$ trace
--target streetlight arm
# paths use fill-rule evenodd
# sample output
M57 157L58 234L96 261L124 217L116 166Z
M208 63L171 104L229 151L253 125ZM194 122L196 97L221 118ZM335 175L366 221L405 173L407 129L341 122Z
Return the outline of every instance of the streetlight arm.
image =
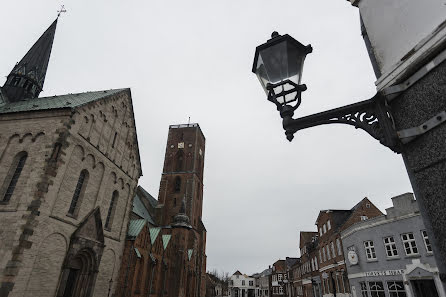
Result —
M280 113L283 120L283 127L288 140L292 141L296 132L300 130L321 125L338 123L351 125L366 132L396 153L400 153L400 148L398 138L393 123L390 112L385 103L385 98L378 93L372 98L367 100L307 116L295 119L292 118L294 114L294 108L288 105L282 107Z

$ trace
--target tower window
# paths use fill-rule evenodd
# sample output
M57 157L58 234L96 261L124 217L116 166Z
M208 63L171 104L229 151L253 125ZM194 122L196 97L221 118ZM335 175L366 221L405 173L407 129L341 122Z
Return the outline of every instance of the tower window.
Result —
M18 86L20 84L21 78L18 76L14 76L11 81L11 85L14 86Z
M29 93L32 89L33 85L31 81L27 80L26 80L23 86L23 88L27 90Z
M27 153L25 152L21 152L16 156L15 160L16 164L15 169L5 193L2 201L7 202L9 201L12 196L19 178L20 176L26 161L27 157Z
M73 196L69 209L68 214L72 215L76 215L77 210L79 209L79 205L78 205L82 197L85 190L86 184L88 181L88 171L84 169L84 170L81 171L75 190Z
M115 211L118 198L119 194L118 191L115 190L112 195L112 197L108 211L106 220L105 225L105 229L111 230L111 226L112 224Z
M178 175L175 179L174 184L174 191L176 192L180 192L181 190L181 179Z
M181 150L177 153L176 158L176 170L177 172L181 171L185 171L183 170L184 160L184 154L182 150Z

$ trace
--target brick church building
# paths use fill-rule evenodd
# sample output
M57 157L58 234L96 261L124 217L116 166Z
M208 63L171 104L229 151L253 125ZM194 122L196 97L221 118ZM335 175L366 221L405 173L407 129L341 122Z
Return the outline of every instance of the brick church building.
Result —
M203 177L205 146L205 138L198 124L170 125L166 148L163 172L161 178L158 200L155 199L142 188L138 187L133 204L133 208L120 270L118 288L116 296L123 297L135 296L160 297L198 297L205 296L206 276L206 230L202 221L203 191Z
M57 24L57 18L20 61L14 66L0 92L0 297L26 296L41 297L105 297L114 296L134 194L141 171L130 89L111 90L47 97L38 97L43 87ZM199 228L201 223L196 216L191 215L193 228ZM177 245L190 238L185 235L179 238ZM183 162L190 159L187 152Z

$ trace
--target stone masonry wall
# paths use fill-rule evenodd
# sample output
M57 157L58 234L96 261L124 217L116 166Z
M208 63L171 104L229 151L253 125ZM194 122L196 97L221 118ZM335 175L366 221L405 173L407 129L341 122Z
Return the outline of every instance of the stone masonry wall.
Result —
M42 118L38 118L35 113L20 114L24 119L18 125L15 117L0 117L0 139L8 137L10 131L18 132L20 136L14 136L9 147L2 147L4 142L0 142L0 162L11 163L11 152L20 151L19 145L24 145L31 151L15 192L8 205L0 205L0 271L3 275L3 284L12 286L12 291L8 294L2 295L6 290L0 292L0 296L55 296L58 287L61 268L70 241L70 237L88 213L99 206L104 227L113 191L118 191L119 195L113 217L110 230L104 230L105 244L93 296L108 296L109 290L114 291L110 284L115 285L118 273L133 195L141 171L139 163L130 93L126 90L115 95L86 105L77 109L72 113L53 111L41 112ZM79 208L75 215L69 215L68 211L80 173L84 169L88 171L89 175L85 191L78 203ZM55 142L60 142L62 146L57 160L51 160ZM20 253L19 245L23 245L24 233L27 229L25 249ZM0 166L0 184L5 178L4 166ZM36 196L40 198L38 204L31 199ZM63 117L55 118L57 113L62 113ZM33 135L23 137L29 130ZM41 130L44 134L36 138ZM33 221L28 219L34 213Z

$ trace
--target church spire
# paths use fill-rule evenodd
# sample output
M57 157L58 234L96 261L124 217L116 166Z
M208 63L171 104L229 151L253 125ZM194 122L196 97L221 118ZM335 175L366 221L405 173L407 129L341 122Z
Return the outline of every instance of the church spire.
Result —
M37 98L42 90L46 74L50 56L57 24L57 18L36 42L26 54L21 61L17 63L7 78L7 80L2 88L3 95L4 94L9 102L14 102L27 99Z

